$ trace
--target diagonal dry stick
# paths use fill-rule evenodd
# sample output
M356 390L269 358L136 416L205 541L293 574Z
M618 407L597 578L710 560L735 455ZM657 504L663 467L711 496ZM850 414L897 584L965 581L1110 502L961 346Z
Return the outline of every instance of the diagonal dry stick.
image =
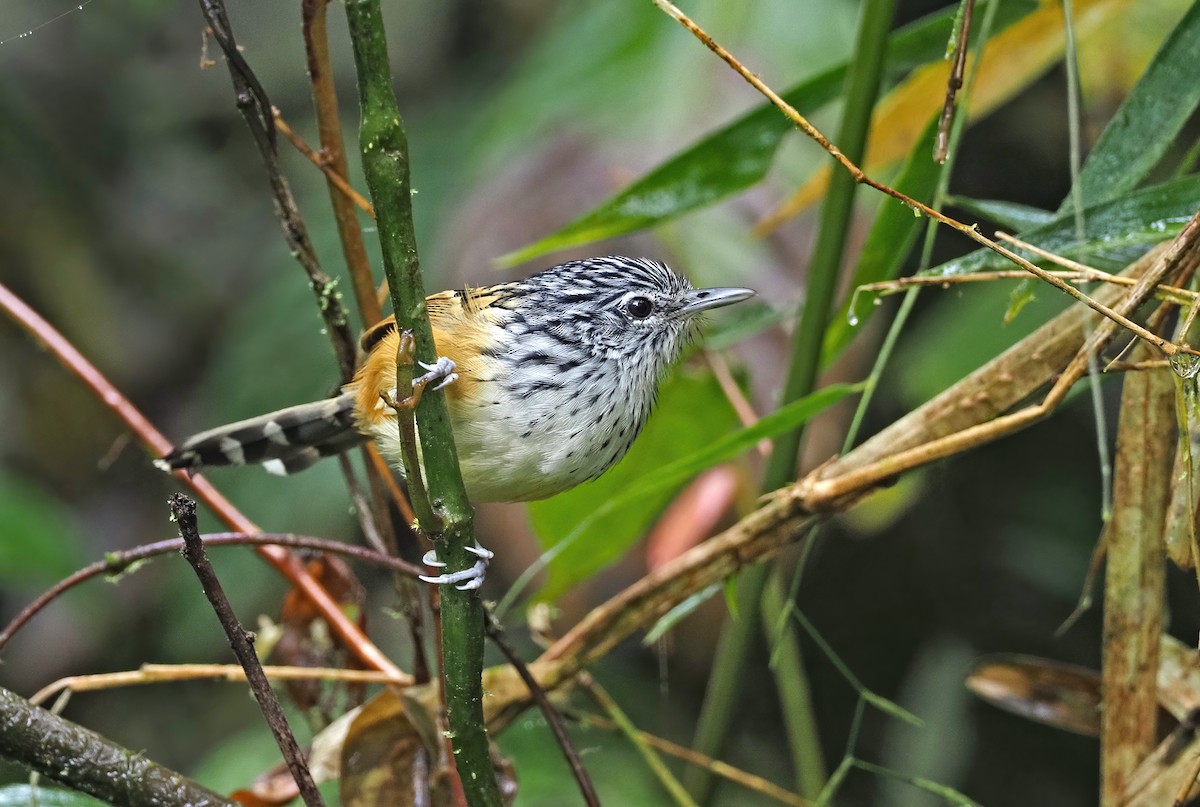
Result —
M1003 280L1020 280L1029 277L1023 270L999 270L959 275L942 278L931 276L915 275L864 284L856 290L872 292L885 297L912 288L937 288L948 289L954 286ZM1127 287L1136 285L1135 279L1090 270L1057 270L1053 274L1064 279L1080 282L1104 282ZM1155 289L1155 295L1168 302L1183 306L1193 306L1200 302L1200 292L1178 287L1159 284Z
M195 500L176 492L169 499L171 518L177 524L183 543L182 554L196 574L204 593L228 638L232 650L245 672L247 681L307 807L325 807L324 799L319 792L298 742L290 726L277 695L267 679L254 648L254 636L241 625L207 556L198 527Z

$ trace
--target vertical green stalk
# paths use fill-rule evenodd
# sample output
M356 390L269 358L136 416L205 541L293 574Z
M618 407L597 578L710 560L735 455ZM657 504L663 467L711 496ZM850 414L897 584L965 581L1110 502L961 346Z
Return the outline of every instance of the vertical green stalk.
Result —
M364 171L375 207L385 272L389 283L398 328L413 332L416 359L432 363L437 355L426 308L412 218L410 174L406 136L390 79L386 39L378 0L347 0L346 9L357 72L362 116L360 138ZM484 616L478 593L445 586L442 590L442 671L454 759L468 801L474 807L499 807L501 800L493 773L482 709L481 669L483 660ZM437 553L450 570L468 568L474 561L465 548L473 544L473 512L464 490L444 395L424 394L416 411L428 501L412 502L421 520L420 526L433 540ZM410 479L418 478L422 468L405 467Z
M800 399L814 390L824 335L831 313L857 186L851 174L836 170L821 208L821 224L809 269L805 298L794 337L791 363L779 405ZM719 757L740 695L746 661L764 617L761 604L771 568L761 564L742 573L738 581L739 611L722 630L694 745L701 753ZM860 17L854 58L847 76L846 103L838 135L839 148L852 162L861 163L882 72L882 66L894 10L894 0L866 0ZM824 785L824 764L811 711L784 714L793 743L792 754L801 795L814 798ZM776 439L763 484L764 491L775 490L795 477L797 457L804 427ZM808 688L800 663L784 663L781 656L776 678L779 689ZM706 801L713 783L709 773L694 768L686 782L698 801ZM766 625L778 624L778 614L766 613Z

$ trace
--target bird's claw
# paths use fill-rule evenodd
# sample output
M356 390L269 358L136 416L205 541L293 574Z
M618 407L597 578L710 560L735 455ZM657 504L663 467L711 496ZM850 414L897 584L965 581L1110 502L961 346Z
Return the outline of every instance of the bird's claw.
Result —
M433 576L420 575L419 579L425 582L441 585L452 584L459 590L466 591L480 588L483 583L489 561L494 557L494 553L477 543L473 546L466 547L467 551L479 558L471 567L460 571ZM438 559L435 550L430 550L423 556L422 561L425 565L440 568L447 565Z
M439 356L433 365L418 361L418 365L427 371L423 376L413 379L413 388L424 387L431 383L441 381L431 389L440 390L457 380L460 376L455 372L456 366L454 361L444 356Z
M425 374L412 380L412 394L403 399L399 399L397 387L380 393L382 405L397 411L403 410L410 411L415 409L419 403L423 393L431 383L438 382L432 389L439 390L459 379L459 374L455 373L456 366L455 362L447 357L441 356L432 364L417 361L418 365L426 370Z

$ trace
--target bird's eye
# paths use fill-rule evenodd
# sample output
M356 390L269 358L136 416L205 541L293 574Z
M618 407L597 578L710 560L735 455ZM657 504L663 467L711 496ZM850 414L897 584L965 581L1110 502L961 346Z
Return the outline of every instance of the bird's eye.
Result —
M649 298L642 296L634 296L627 300L626 305L626 309L630 315L636 319L643 319L648 317L653 313L654 307L652 302Z

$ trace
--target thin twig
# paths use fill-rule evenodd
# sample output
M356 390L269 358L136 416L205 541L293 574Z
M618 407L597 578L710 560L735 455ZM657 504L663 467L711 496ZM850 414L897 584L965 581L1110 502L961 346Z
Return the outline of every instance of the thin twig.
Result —
M229 682L246 682L246 671L237 664L147 664L135 670L64 677L44 687L28 699L37 706L61 691L79 692L100 691L123 687L196 680L219 680ZM322 667L266 666L262 669L269 680L332 680L347 683L368 683L395 684L385 674L378 671Z
M153 456L165 456L174 446L70 341L0 282L0 309L46 349L116 415ZM260 546L255 551L310 600L338 637L368 666L388 673L401 680L406 677L365 635L291 553L276 546ZM177 480L189 488L231 529L244 533L262 533L261 529L235 507L201 475L177 471L174 475Z
M635 729L638 737L648 745L690 764L704 768L713 774L740 785L751 791L793 807L811 807L812 802L765 779L708 756L645 731ZM568 715L586 725L607 731L618 732L622 729L611 719L587 713L571 713Z
M375 510L372 502L361 490L349 457L344 453L338 455L339 464L354 508L355 514L368 544L381 553L388 553L389 547L386 545L375 519Z
M302 0L301 7L303 36L321 149L319 164L326 173L331 204L352 286L364 327L369 327L382 319L382 309L374 290L375 286L361 228L350 201L360 206L374 219L374 209L362 196L354 192L346 179L349 174L341 128L341 118L329 50L326 14L329 0Z
M305 157L322 172L336 191L373 219L375 218L375 211L369 201L350 185L348 180L334 168L327 157L315 150L291 128L277 108L273 108L275 126L301 155ZM372 282L369 298L375 303L374 308L379 309L375 286ZM368 326L382 319L382 315L372 322L367 322L364 314L364 325Z
M507 640L503 629L490 608L486 608L485 632L518 673L544 717L571 770L584 801L591 807L599 807L600 803L593 784L569 735L561 715L549 700L545 692L530 672L524 661Z
M247 680L307 807L324 807L324 801L318 790L276 695L265 675L254 649L254 637L240 624L206 555L203 542L197 527L196 502L183 494L175 493L169 499L172 519L178 526L184 545L182 553L194 570L210 603L228 638L233 652L246 673Z
M1112 275L1101 270L1057 254L1021 239L1014 235L998 230L995 234L997 239L1008 242L1037 256L1067 269L1072 269L1085 274L1093 275L1098 279L1106 279Z
M425 535L440 529L429 503L429 496L425 486L424 471L419 452L416 413L419 398L423 389L415 389L407 404L391 402L393 410L396 414L404 457L405 477L410 492L409 503L419 515L414 517L414 522ZM412 330L401 330L396 353L396 390L413 389L413 368L415 345Z
M1200 356L1200 351L1185 345L1178 345L1163 337L1150 332L1124 315L1099 303L1085 293L982 234L976 225L969 225L952 218L905 194L868 176L864 171L851 161L810 122L668 0L652 0L656 5L688 30L785 114L790 120L834 158L858 183L867 185L905 204L916 213L925 215L944 225L948 226L1021 267L1031 274L1052 285L1128 330L1169 356L1181 353Z
M68 590L100 575L119 575L135 564L162 555L180 551L182 547L180 539L172 539L107 553L104 559L75 572L40 595L7 624L0 634L0 652L17 632L44 608ZM273 547L282 546L344 555L392 569L396 572L415 577L425 572L423 567L362 547L331 540L291 534L253 533L206 533L203 538L207 546L251 545L258 547ZM389 671L383 671L396 685L408 685L414 682L412 677L401 673L397 676Z
M240 52L225 10L224 0L198 0L211 34L223 51L234 88L237 106L249 128L266 166L274 204L285 239L293 255L301 265L317 298L318 308L334 349L343 383L351 380L356 366L356 345L349 328L349 321L334 280L321 269L289 185L284 177L279 160L272 107L258 79Z
M965 0L962 9L961 25L956 38L952 66L947 83L947 89L942 111L940 115L933 159L940 165L946 161L948 154L951 128L957 103L957 94L963 85L968 44L970 33L974 0Z
M912 288L933 287L947 289L955 285L1004 280L1022 280L1028 278L1028 274L1022 270L999 270L941 277L916 275L861 285L859 290L887 295ZM1132 288L1138 281L1128 277L1109 274L1086 268L1082 270L1057 270L1052 273L1060 278L1082 282L1104 282ZM1194 304L1200 300L1200 292L1178 287L1159 284L1154 290L1157 294L1180 305Z
M1170 366L1170 362L1164 359L1159 360L1152 360L1137 362L1111 362L1105 368L1105 372L1134 372L1166 368Z
M696 802L680 782L670 771L655 751L642 738L636 727L611 696L588 673L581 673L578 678L581 687L585 689L597 704L608 713L619 729L635 747L653 774L679 807L697 807Z
M706 349L704 355L706 361L727 400L734 410L743 426L748 427L757 422L760 417L749 400L738 385L731 372L728 363L723 355L717 351ZM772 445L770 439L762 439L756 446L761 457L768 457Z

